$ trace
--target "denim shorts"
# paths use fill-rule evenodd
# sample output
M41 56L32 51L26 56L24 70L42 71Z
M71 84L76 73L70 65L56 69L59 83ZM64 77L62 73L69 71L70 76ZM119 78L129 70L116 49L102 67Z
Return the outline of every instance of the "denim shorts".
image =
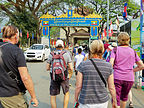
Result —
M128 99L128 96L129 92L132 87L134 82L132 81L126 81L114 79L114 82L116 91L117 105L120 106L120 100L125 101L129 100Z
M60 82L51 80L50 89L50 95L53 96L60 94L60 87L62 87L64 95L65 94L69 91L69 78L68 78L65 80Z

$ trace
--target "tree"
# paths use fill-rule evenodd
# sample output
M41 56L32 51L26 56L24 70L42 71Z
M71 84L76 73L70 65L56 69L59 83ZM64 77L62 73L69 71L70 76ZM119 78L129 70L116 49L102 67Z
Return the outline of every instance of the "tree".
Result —
M41 33L39 17L47 11L49 11L53 5L55 5L63 1L64 0L53 0L46 2L43 1L45 0L2 0L0 3L0 11L3 13L0 13L0 15L6 16L9 17L9 22L7 22L15 25L20 29L22 29L23 33L25 36L26 38L26 33L28 31L32 33L33 32L38 33L36 34L41 35ZM24 41L26 41L26 39L25 37ZM1 16L0 19L2 19Z
M39 34L40 36L41 32L39 17L44 14L48 12L50 14L57 16L63 13L67 13L66 12L68 8L72 8L79 14L85 16L93 12L102 15L103 18L101 22L101 29L103 29L103 27L107 20L106 18L107 14L107 4L106 0L1 0L0 3L0 19L2 19L1 17L9 16L9 23L12 23L16 25L23 30L26 35L26 31L37 32L38 36ZM110 19L114 19L118 13L119 16L122 15L124 4L124 2L128 2L128 7L127 12L128 10L128 15L132 15L137 12L137 9L140 8L133 3L135 2L130 2L130 0L121 1L117 0L118 1L112 0L110 0ZM63 28L66 33L67 40L69 40L70 32L69 29L67 31L64 26ZM75 27L74 29L76 31L77 31Z
M50 30L50 34L51 38L59 37L60 35L60 28L56 27L51 27Z
M110 0L110 1L109 5L110 4L109 8L110 6L109 10L110 12L109 19L113 21L116 20L117 13L119 16L122 16L123 11L124 7L124 3L127 2L128 4L127 9L128 15L132 16L139 10L139 6L134 4L136 3L135 2L130 0ZM95 13L96 13L102 16L103 17L102 19L100 28L102 32L102 28L103 29L105 23L107 22L107 1L105 0L87 0L87 3L85 3L89 6L90 4L93 9L94 7Z

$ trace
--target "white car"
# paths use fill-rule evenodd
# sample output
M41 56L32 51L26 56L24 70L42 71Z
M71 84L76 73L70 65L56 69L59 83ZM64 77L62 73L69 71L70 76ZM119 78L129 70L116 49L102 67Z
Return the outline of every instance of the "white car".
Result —
M50 53L50 49L47 45L41 44L34 44L24 52L25 57L27 61L34 60L38 60L45 61L45 59L47 59Z

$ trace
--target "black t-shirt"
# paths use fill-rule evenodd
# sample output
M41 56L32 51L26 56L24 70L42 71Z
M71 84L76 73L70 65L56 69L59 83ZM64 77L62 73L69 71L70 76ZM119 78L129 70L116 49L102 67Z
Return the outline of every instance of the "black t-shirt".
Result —
M19 70L18 72L18 67L26 67L26 63L25 58L23 52L20 48L13 44L9 43L5 45L4 44L6 43L4 42L0 42L0 46L3 45L5 46L3 46L1 47L2 57L1 55L4 64L8 71L9 70L13 72L19 77L20 77ZM13 96L18 94L20 90L19 89L16 82L8 75L5 69L2 64L1 62L0 64L0 97L6 97Z

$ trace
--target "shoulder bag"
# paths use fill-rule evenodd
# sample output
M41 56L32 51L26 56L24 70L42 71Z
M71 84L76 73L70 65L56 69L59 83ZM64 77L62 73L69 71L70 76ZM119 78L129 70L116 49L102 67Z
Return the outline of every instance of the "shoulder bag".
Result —
M101 79L105 85L106 88L107 86L106 81L105 80L98 68L92 59L89 59L92 63L97 71Z

